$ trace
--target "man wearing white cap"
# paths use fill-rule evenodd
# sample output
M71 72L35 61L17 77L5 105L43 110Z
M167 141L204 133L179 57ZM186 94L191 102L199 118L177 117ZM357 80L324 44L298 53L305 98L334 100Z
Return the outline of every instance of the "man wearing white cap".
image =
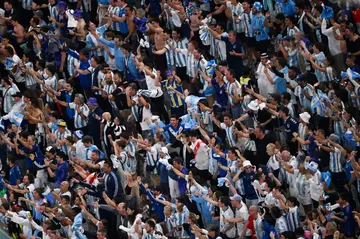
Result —
M249 216L249 212L247 207L245 203L242 201L242 197L240 195L236 194L232 197L230 197L231 203L234 210L235 208L235 217L233 218L226 219L227 223L228 222L236 223L237 235L240 236L243 230L245 225L244 222L248 220ZM251 236L251 233L248 232L244 235L248 236Z
M300 139L305 141L307 139L308 131L308 126L311 116L308 112L304 112L299 114L300 121L298 130L298 134ZM301 149L306 151L308 148L307 144L304 144L300 142L299 141Z
M320 196L322 196L324 192L323 187L321 181L322 177L321 173L318 169L318 165L315 161L308 163L306 166L306 168L311 175L311 178L309 179L310 185L310 195L312 200L313 206L313 208L317 208L319 204L319 200Z

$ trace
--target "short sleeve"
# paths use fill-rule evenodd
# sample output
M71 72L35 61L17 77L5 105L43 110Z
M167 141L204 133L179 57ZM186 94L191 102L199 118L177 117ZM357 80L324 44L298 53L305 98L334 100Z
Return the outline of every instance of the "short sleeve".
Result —
M223 33L222 35L221 33L221 40L224 41L228 41L228 34L227 33Z
M82 106L81 112L84 116L88 117L89 113L89 108L85 106Z

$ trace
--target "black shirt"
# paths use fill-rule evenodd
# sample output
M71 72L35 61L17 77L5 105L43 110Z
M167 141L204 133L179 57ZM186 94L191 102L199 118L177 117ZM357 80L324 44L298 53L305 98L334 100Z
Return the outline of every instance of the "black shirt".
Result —
M255 157L251 160L252 163L258 167L259 167L260 164L265 165L267 164L269 157L269 156L266 152L266 146L271 143L276 143L276 141L275 137L271 134L265 134L264 138L262 139L255 138L256 149L256 153Z

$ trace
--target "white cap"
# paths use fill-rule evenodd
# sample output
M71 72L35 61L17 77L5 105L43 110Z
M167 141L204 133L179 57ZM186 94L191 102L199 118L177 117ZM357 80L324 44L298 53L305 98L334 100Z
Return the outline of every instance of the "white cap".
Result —
M154 114L151 118L151 120L159 120L161 118L159 116L155 115Z
M298 115L300 116L298 117L302 118L300 119L306 123L309 123L309 121L311 117L311 116L308 112L304 112Z
M161 147L160 152L161 152L167 155L168 153L168 149L165 147Z
M245 160L243 163L243 167L252 166L251 162L249 160Z
M248 108L254 111L258 111L259 109L259 107L258 100L254 100L252 101L248 104Z

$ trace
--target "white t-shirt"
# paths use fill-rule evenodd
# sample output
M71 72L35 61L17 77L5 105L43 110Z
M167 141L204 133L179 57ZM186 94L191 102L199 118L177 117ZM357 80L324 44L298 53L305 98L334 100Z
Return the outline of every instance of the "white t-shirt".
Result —
M229 224L230 224L229 222L225 222L224 219L234 218L234 214L231 208L229 207L227 207L225 211L221 207L220 212L220 230L221 232L226 228L230 226ZM227 237L234 238L236 234L236 229L237 228L233 227L225 233Z

